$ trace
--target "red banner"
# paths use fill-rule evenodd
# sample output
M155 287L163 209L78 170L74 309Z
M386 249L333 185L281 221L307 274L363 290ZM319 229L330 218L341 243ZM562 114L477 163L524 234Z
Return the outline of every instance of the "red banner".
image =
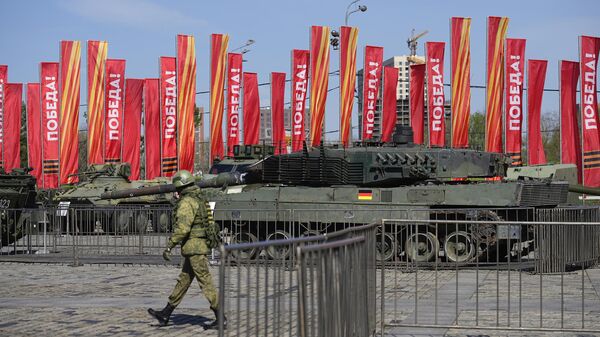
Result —
M561 154L561 163L566 164L576 164L578 168L578 182L581 183L582 174L581 165L582 164L580 134L578 124L578 119L577 92L576 94L579 75L579 62L561 60L559 65L560 71L560 132Z
M59 121L58 117L60 105L59 100L58 80L59 74L59 63L43 62L40 68L41 96L41 120L43 173L43 189L55 189L59 187Z
M426 42L427 85L429 132L429 147L443 147L445 144L445 129L444 88L443 84L444 64L444 54L445 42Z
M275 148L275 154L283 154L287 153L287 147L285 138L284 115L285 76L286 78L286 73L272 72L271 75L271 103L272 125L272 137L273 145Z
M61 41L60 68L61 107L59 116L60 128L60 161L61 165L60 176L60 184L69 184L76 183L78 179L77 175L79 162L78 139L80 92L80 59L81 47L79 41Z
M36 184L39 189L43 186L42 171L42 153L41 134L40 87L40 83L27 83L27 132L28 166L34 169L30 172L36 179Z
M292 123L292 152L301 151L305 140L305 111L306 95L308 88L308 72L310 57L310 52L307 50L292 50L292 67L291 72L292 76L291 85L291 91Z
M8 65L0 65L0 167L4 167L4 150L3 152L4 146L3 147L4 139L4 133L3 135L4 127L4 113L5 91L5 86L8 81Z
M142 104L144 84L144 80L140 79L127 79L125 86L126 91L123 121L123 130L125 130L123 137L123 162L130 163L131 169L130 180L140 180L140 161L141 139L141 128Z
M87 109L88 129L88 164L104 164L104 159L103 141L104 137L104 119L103 119L105 100L105 67L107 56L108 43L105 41L88 41L87 46L87 80L88 94L87 99L88 105Z
M599 119L598 114L597 81L597 72L598 58L600 50L600 38L596 37L580 36L580 43L581 92L581 98L580 102L583 140L583 183L585 186L600 187L600 134L598 130Z
M260 113L260 108L258 88L257 75L256 73L248 73L244 72L243 75L244 97L243 113L244 127L244 144L246 145L259 144Z
M10 83L5 83L5 90L4 123L4 139L5 169L8 174L15 168L20 168L20 141L22 97L22 84Z
M177 89L176 60L174 57L160 57L160 81L161 85L160 89L161 125L161 176L170 177L176 173L178 169L177 146Z
M352 112L354 103L354 95L356 83L356 60L357 46L358 28L341 26L340 51L340 140L344 146L348 146L350 139L350 134Z
M413 140L415 144L424 144L424 129L425 85L425 76L426 64L410 64L409 93L410 124L413 130Z
M323 26L311 26L311 50L310 55L311 59L310 64L311 70L310 81L311 79L310 110L311 119L310 138L310 142L312 146L318 146L321 141L328 87L330 50L329 47L329 39L330 31L329 27Z
M502 119L503 83L504 77L503 73L504 57L504 42L508 25L508 18L504 17L488 17L487 30L487 77L486 86L487 90L486 101L486 151L502 153Z
M125 82L125 68L126 64L125 60L108 59L106 62L106 86L105 90L106 98L106 107L104 116L105 120L105 162L111 164L121 163L121 151L123 135L124 90Z
M234 145L239 145L240 141L240 120L239 116L240 104L240 94L242 71L242 54L236 53L229 53L228 56L227 98L228 124L228 137L227 146L228 150L227 155L231 157L233 156L233 149Z
M452 122L451 137L452 147L457 148L465 148L469 146L468 138L471 94L470 89L470 67L471 63L470 42L470 34L471 18L452 17L451 22L451 100Z
M505 85L505 107L506 111L505 120L505 153L511 157L513 166L518 166L522 165L522 156L521 152L522 146L523 103L523 87L524 77L525 55L526 40L522 39L512 39L506 39L506 62L505 66L506 72Z
M373 136L373 131L377 106L378 94L381 79L383 58L383 47L365 46L365 53L363 71L363 95L362 118L362 140L371 139Z
M395 127L397 118L397 110L396 110L398 79L399 69L394 67L383 67L384 74L383 87L383 105L382 132L381 141L386 142L391 142L391 137Z
M528 97L527 101L528 119L528 165L535 165L546 164L546 160L544 150L541 131L541 109L547 64L547 60L530 60L528 62L528 78L527 87Z
M223 119L223 114L224 82L226 63L226 58L229 36L221 34L211 34L211 49L210 62L211 66L210 81L210 128L211 147L210 158L211 163L216 158L223 158L224 151L222 131Z
M152 179L161 176L161 145L160 110L160 97L159 95L160 79L146 79L144 86L144 115L145 121L144 125L145 133L145 179Z
M195 128L194 117L196 86L196 67L195 40L193 36L183 35L177 35L177 45L178 111L178 142L179 168L183 170L194 171Z

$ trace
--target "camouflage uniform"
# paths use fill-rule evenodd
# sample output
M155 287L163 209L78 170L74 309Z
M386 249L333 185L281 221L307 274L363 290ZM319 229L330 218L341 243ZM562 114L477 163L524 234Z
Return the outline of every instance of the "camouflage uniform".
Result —
M170 249L181 243L181 253L184 258L182 269L176 285L169 298L169 304L175 307L181 302L194 277L198 280L199 285L214 311L218 310L218 295L209 271L207 255L211 252L207 244L205 231L208 224L213 221L211 209L200 188L194 185L183 189L180 193L180 199L177 204L174 212L175 216L175 227L173 233L168 241L167 248Z

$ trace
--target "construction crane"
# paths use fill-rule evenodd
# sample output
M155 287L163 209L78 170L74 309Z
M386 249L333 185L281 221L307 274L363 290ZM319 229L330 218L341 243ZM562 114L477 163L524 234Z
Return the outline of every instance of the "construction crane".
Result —
M415 29L412 29L411 34L411 36L407 41L408 48L410 49L410 55L408 59L412 62L417 64L424 63L424 60L416 56L417 47L418 43L417 40L422 37L428 33L428 29L416 35L415 34Z

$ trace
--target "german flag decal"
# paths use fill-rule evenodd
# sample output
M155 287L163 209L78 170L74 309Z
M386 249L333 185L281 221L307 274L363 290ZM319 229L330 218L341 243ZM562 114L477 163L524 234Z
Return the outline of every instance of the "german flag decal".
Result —
M372 191L370 190L359 190L358 193L358 200L372 200Z

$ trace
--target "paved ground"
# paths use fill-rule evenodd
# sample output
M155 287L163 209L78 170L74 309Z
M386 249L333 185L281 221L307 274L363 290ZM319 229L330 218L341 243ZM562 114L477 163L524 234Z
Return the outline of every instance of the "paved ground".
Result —
M146 312L147 307L161 308L176 280L179 268L173 265L87 264L80 267L72 267L66 264L38 264L1 262L0 270L0 336L197 336L217 336L216 331L203 331L202 324L213 317L206 301L195 283L173 317L172 322L168 327L158 327ZM582 276L581 271L561 275L539 276L525 273L484 271L461 271L458 275L458 288L454 271L424 271L405 273L398 270L386 270L384 297L379 294L378 300L384 299L386 323L448 324L506 326L510 315L511 326L518 326L519 316L523 327L538 327L540 320L540 282L542 282L542 322L544 327L559 327L562 313L565 327L581 328L581 294L584 294L583 320L587 329L600 329L600 269L588 269ZM247 301L258 291L275 303L274 298L281 295L286 303L298 288L286 286L294 277L292 270L277 274L275 269L265 268L259 274L251 267L231 271L237 276L229 279L227 285L233 287L240 283L240 292L231 287L229 293L234 309L237 298L241 299L241 313L230 315L231 327L229 335L256 336L256 316L270 327L268 335L285 335L289 327L295 328L296 320L283 318L281 331L275 332L277 316L286 314L285 306L256 315L255 302ZM514 336L525 335L546 336L548 332L475 331L386 327L386 336L475 335ZM283 283L279 295L255 287L257 277L261 285L268 273L269 280ZM213 276L217 282L218 267L212 267ZM573 332L555 335L578 335ZM264 331L258 329L258 335L265 335Z

